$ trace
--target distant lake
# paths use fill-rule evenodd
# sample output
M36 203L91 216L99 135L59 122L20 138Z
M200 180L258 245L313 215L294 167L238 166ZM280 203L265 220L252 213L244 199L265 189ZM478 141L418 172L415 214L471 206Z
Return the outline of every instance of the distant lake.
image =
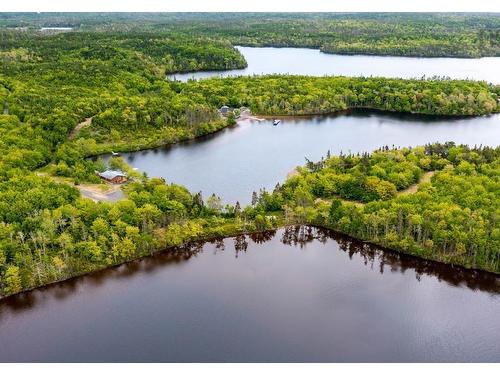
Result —
M357 55L341 55L324 53L319 50L300 48L244 47L237 47L248 63L248 68L238 70L199 72L171 75L170 78L185 81L191 78L197 79L218 76L224 77L229 76L263 74L289 74L315 76L333 75L354 76L374 76L400 78L415 78L439 76L460 79L484 80L491 83L500 84L500 57L487 57L476 59L450 58L429 58Z
M194 192L201 191L206 199L212 192L222 197L225 202L246 204L250 203L252 192L264 188L271 191L278 182L283 182L289 172L297 166L305 164L305 157L316 162L330 150L333 154L372 151L383 146L414 146L434 142L454 141L458 143L496 146L500 144L500 115L470 118L451 118L394 114L360 110L334 116L284 118L279 126L273 126L270 120L260 122L247 121L213 135L192 141L167 147L122 154L129 164L152 177L164 177L167 181L184 185Z
M20 295L0 302L0 361L111 362L207 362L218 361L241 362L377 362L384 361L405 362L500 362L500 279L490 274L465 270L394 253L330 232L307 227L289 227L273 232L196 244Z

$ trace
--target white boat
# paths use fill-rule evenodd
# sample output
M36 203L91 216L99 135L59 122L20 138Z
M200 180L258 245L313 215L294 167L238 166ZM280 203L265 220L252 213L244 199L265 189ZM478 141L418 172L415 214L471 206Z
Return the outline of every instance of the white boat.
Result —
M281 121L282 120L276 119L273 120L273 124L274 126L278 125Z
M112 153L111 153L113 157L121 156L120 155L120 153L112 151Z

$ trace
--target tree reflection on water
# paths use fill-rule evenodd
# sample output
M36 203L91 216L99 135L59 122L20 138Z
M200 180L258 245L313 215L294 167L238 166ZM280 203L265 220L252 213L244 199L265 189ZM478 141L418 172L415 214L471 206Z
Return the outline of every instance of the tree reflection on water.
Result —
M409 270L414 271L416 278L419 282L423 275L432 276L452 286L461 287L488 292L495 295L500 293L500 278L496 275L481 271L469 270L461 267L448 265L402 254L360 241L330 230L304 225L297 225L275 230L245 235L240 235L230 238L219 238L208 242L198 241L151 256L115 267L68 280L4 299L0 303L0 323L3 312L30 309L41 303L50 302L51 297L60 300L70 296L77 292L81 286L92 287L96 288L108 281L114 279L126 279L141 273L151 273L156 272L165 267L186 262L205 251L212 249L214 254L220 251L224 251L232 243L236 259L240 254L252 250L251 243L258 245L274 240L279 235L279 242L288 246L299 247L307 252L307 244L316 241L326 244L331 243L335 245L351 259L358 257L362 259L362 263L371 270L382 273L387 271L404 273Z

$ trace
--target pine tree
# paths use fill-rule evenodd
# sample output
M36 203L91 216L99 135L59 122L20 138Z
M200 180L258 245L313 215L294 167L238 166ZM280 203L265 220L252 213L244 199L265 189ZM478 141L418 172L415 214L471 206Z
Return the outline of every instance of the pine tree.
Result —
M251 205L255 207L258 202L258 196L256 192L254 191L252 194L252 198Z

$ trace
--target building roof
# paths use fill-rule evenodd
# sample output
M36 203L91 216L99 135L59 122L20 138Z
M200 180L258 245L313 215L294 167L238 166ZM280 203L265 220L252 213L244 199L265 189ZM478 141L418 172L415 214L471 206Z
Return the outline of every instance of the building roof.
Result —
M116 177L126 177L126 174L123 172L119 170L107 170L99 174L99 176L105 179L110 180L114 179Z

